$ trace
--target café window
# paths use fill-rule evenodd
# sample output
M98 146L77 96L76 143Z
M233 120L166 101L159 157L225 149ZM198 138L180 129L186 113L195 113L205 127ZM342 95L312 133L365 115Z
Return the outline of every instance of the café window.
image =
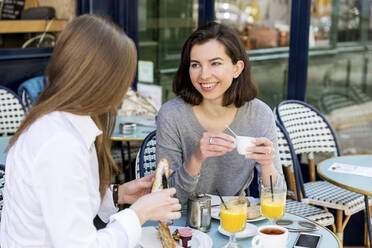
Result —
M62 1L46 0L0 0L0 48L18 48L41 47L50 47L54 46L56 40L59 32L63 30L69 20L76 16L76 0L66 0Z
M290 13L291 11L291 0L235 0L228 1L216 0L215 5L215 10L216 20L222 23L224 23L235 28L239 31L245 43L246 49L249 50L267 48L284 47L289 46Z
M310 47L314 46L329 45L330 38L331 32L330 34L331 28L331 20L332 0L311 0L311 6L310 10L311 14L310 21L309 44Z
M370 7L369 14L369 19L368 34L368 40L372 40L372 1L370 1L370 4L369 9Z
M337 38L338 42L342 42L359 41L360 39L360 21L362 2L361 0L340 0L339 4L340 4L339 8L338 25L338 34Z

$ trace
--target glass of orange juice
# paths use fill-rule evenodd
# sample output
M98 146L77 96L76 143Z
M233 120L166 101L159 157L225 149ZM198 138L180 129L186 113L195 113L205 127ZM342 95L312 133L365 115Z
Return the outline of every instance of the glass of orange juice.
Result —
M245 227L247 215L247 209L248 203L246 198L241 198L225 202L225 206L222 202L221 204L220 211L221 224L223 229L231 234L229 241L223 248L241 247L236 243L235 233L242 231Z
M267 185L261 179L260 186L261 213L267 218L271 220L272 224L274 223L274 219L282 218L285 212L286 196L286 186L285 182L282 177L278 177L276 181L272 183L272 189L269 182Z

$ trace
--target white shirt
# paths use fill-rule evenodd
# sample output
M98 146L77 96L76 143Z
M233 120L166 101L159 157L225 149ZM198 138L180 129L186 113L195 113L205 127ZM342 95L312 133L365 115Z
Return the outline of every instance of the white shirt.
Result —
M1 221L0 239L2 248L31 247L80 248L107 247L111 248L122 247L134 247L141 237L141 226L137 216L131 208L118 212L113 203L112 192L109 188L102 202L100 201L98 164L94 142L97 136L102 133L89 116L81 116L63 112L53 112L38 119L23 133L12 147L7 155L4 195L4 207L2 212ZM93 223L93 218L98 214L103 221L109 222L106 227L97 231Z

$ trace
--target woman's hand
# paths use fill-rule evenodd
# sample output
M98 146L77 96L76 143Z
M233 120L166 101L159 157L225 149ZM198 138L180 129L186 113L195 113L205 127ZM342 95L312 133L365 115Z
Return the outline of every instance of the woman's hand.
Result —
M139 198L130 208L134 210L139 218L141 225L149 220L162 220L177 219L181 217L181 213L179 212L181 209L181 205L178 199L172 197L176 192L175 188L164 189L164 190L145 195Z
M258 163L262 166L271 165L273 165L274 155L275 157L275 151L273 147L273 143L268 139L263 137L259 138L257 138L252 141L256 146L247 148L246 152L253 152L251 153L246 153L245 157L249 159L251 159Z
M150 193L153 184L154 178L154 174L128 182L123 184L119 186L118 197L118 203L121 204L130 204L134 203L137 199L146 194Z
M203 161L207 158L210 157L220 156L223 155L228 152L232 151L235 147L235 139L231 136L224 133L210 132L205 132L202 136L197 147L196 148L193 153L193 156L198 160L202 162Z
M205 132L202 136L197 147L196 147L191 155L186 162L186 167L185 165L187 171L190 175L195 176L199 174L202 164L202 163L206 158L224 155L227 151L228 152L232 151L235 147L235 139L231 136L223 133L211 132Z

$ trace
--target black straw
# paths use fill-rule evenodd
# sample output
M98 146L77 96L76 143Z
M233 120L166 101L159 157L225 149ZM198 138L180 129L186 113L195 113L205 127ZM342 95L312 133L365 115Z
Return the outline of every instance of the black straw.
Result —
M217 195L220 197L221 201L223 204L226 210L228 210L228 209L222 197L217 189L216 188Z
M274 201L273 188L272 175L270 175L270 185L271 191L272 201Z

